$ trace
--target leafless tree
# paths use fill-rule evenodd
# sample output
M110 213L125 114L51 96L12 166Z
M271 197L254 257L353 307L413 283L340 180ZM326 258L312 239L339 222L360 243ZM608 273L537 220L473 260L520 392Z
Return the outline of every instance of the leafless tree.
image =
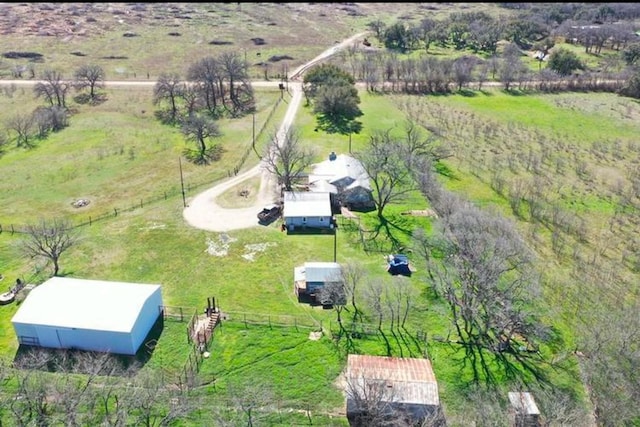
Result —
M229 386L228 391L229 407L236 409L244 415L243 423L248 427L252 427L261 424L262 419L271 412L273 412L273 403L275 400L275 395L272 386L263 382L258 381L251 383L241 383Z
M640 303L637 298L630 302L617 301L613 304L600 301L591 310L579 327L579 361L582 367L581 371L591 391L591 399L594 405L600 426L632 425L640 416L640 408L637 404L640 400L640 328Z
M154 87L153 96L153 104L156 105L164 101L168 102L170 106L168 121L173 122L178 118L178 108L177 101L185 94L186 86L178 74L170 74L162 73L159 77Z
M217 138L222 135L219 129L217 122L210 118L199 114L195 114L184 119L181 131L188 141L195 143L197 148L194 150L189 148L185 149L184 153L187 158L194 163L204 165L209 164L213 161L219 160L222 153L221 146L215 144L208 147L207 140L211 138Z
M247 70L247 64L240 56L238 52L226 52L221 54L219 59L220 69L228 82L229 94L229 99L232 107L231 112L236 115L239 111L246 111L248 107L253 106L253 94Z
M66 96L71 86L69 82L65 81L61 73L55 70L48 69L44 71L42 81L35 84L33 89L36 98L43 98L52 106L56 106L66 108Z
M328 305L332 306L337 316L337 321L341 330L344 331L344 327L341 316L347 302L347 293L345 283L342 278L341 274L336 277L331 278L325 283L320 292L320 302L324 305Z
M390 325L391 330L398 328L404 328L409 314L412 307L412 302L417 295L415 290L405 276L394 276L385 287L385 301L389 315Z
M14 139L17 147L28 148L33 148L35 144L34 139L35 124L33 115L29 114L16 114L6 122L8 132L15 134Z
M289 127L281 140L277 134L271 135L271 142L266 149L266 153L263 157L263 167L269 172L277 177L283 186L285 191L292 191L294 182L301 174L304 170L312 164L315 157L315 151L309 147L303 146L300 140L300 135L296 128Z
M38 137L43 138L47 136L49 132L54 132L64 129L68 124L68 113L66 109L55 106L50 106L48 107L38 107L32 114L34 122L38 129Z
M350 302L354 310L353 319L355 321L362 319L362 314L356 302L358 299L358 293L363 281L365 280L367 276L366 269L361 264L351 261L342 264L341 270L342 278L347 301Z
M385 316L384 305L383 300L385 283L379 278L375 278L367 282L367 283L363 293L365 304L372 314L372 316L376 319L378 331L382 331L382 327Z
M139 372L134 381L129 384L125 393L127 412L128 418L134 420L135 425L148 427L169 425L190 413L194 408L187 395L176 389L167 386L159 373L144 370Z
M365 150L354 155L361 163L370 178L373 188L373 197L379 219L384 219L383 213L386 206L390 203L402 200L415 189L410 169L406 165L406 147L402 141L392 136L388 129L387 131L377 132L371 136L369 145Z
M75 86L77 90L89 89L89 96L92 101L96 98L96 89L102 88L104 86L105 72L101 66L97 65L83 65L75 71L74 75L75 81Z
M220 90L225 88L223 84L218 84L224 81L219 60L213 57L205 57L190 66L187 72L187 79L197 86L204 104L209 112L216 115L218 107L223 101L224 93Z
M394 387L390 387L385 379L376 379L368 378L361 374L347 379L346 380L347 411L350 419L350 425L357 427L389 427L394 426L401 427L410 425L405 420L404 414L398 401L398 397Z
M26 226L26 237L22 242L21 248L24 254L31 258L44 258L52 263L54 268L53 275L57 276L60 269L59 261L63 253L76 244L81 239L78 231L67 219L60 219L46 220L42 219L38 224Z

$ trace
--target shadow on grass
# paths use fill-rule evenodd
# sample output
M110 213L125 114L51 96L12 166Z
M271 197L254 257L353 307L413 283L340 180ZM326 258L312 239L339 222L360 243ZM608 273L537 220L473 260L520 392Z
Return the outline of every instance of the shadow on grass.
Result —
M75 349L66 349L50 348L21 344L16 352L13 361L13 366L19 369L37 370L50 372L91 374L104 375L133 376L151 359L157 342L161 335L164 328L164 321L163 316L159 316L152 328L143 341L135 355L127 355Z

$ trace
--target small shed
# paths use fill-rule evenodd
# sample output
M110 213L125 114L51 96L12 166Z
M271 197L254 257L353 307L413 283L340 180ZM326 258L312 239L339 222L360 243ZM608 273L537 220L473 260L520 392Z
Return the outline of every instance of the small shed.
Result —
M327 282L333 282L341 280L341 265L335 262L307 262L302 265L294 268L294 286L295 292L298 297L308 297L315 298Z
M440 410L438 386L430 361L422 358L405 358L350 354L347 361L346 380L347 417L351 425L358 426L362 425L361 420L366 417L363 406L358 404L367 393L372 393L372 387L379 387L380 393L373 392L381 405L390 412L400 412L413 423L418 424L425 419Z
M161 314L163 304L160 285L131 283L61 277L54 277L32 289L12 319L14 329L20 344L52 348L71 349L105 352L128 355L135 355L140 346Z
M332 211L330 192L284 192L284 197L283 220L287 230L292 231L299 229L323 229L332 230L334 227L334 221Z

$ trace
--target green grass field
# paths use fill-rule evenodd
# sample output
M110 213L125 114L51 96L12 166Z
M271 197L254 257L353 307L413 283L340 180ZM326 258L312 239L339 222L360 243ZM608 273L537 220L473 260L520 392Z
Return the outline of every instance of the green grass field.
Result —
M69 127L25 151L9 145L0 157L0 227L0 291L4 292L19 278L39 284L51 274L51 267L23 257L18 247L24 235L14 231L41 218L67 217L80 226L82 240L61 258L62 274L74 277L162 284L165 305L199 313L213 296L222 310L234 314L215 334L209 357L201 365L197 394L204 399L230 399L233 390L248 383L271 394L281 411L265 415L271 425L308 424L305 413L285 411L311 409L314 425L346 425L339 415L344 400L335 384L348 352L411 357L429 356L439 382L440 399L453 425L464 425L473 378L462 349L442 340L453 332L447 307L430 289L423 260L411 259L417 271L408 281L416 293L404 335L387 329L384 336L368 334L350 343L333 341L329 332L337 332L336 312L298 303L293 292L293 268L307 261L357 262L367 270L367 279L390 282L383 257L400 247L411 248L410 231L420 227L430 232L436 219L406 215L406 211L428 209L429 203L418 193L385 209L390 231L374 236L379 221L374 212L358 215L365 230L364 245L353 222L339 217L337 236L289 235L278 230L280 223L222 234L194 229L182 220L181 167L188 198L226 178L252 144L252 117L221 120L223 156L220 162L198 167L180 157L186 143L179 130L159 124L154 115L150 89L106 90L107 101L97 106L75 105ZM625 195L633 195L640 151L637 139L640 108L636 102L609 93L544 95L486 90L481 93L416 98L360 93L363 131L351 136L352 152L365 148L374 132L388 130L402 134L409 106L424 126L438 129L454 155L439 166L452 172L441 181L450 190L515 221L522 235L537 255L544 285L539 311L544 322L554 327L555 339L542 347L542 368L555 388L570 395L576 404L587 406L574 351L577 327L592 320L588 309L623 298L638 298L637 210L620 208ZM51 39L23 40L15 34L0 40L0 49L49 51L46 64L76 66L88 59L67 54L74 50L137 58L122 66L115 60L101 60L109 78L138 79L153 79L162 63L179 70L209 40L242 40L218 49L244 49L250 58L291 53L290 66L314 56L343 36L351 35L377 16L393 17L374 10L351 21L319 9L312 16L327 18L310 25L311 17L297 21L287 14L265 16L269 9L257 4L210 4L211 12L221 18L214 31L197 19L182 21L179 28L165 22L121 43L121 33L134 27L112 23L99 37L86 43L72 36L63 50ZM179 374L189 356L184 323L168 321L144 370ZM349 136L317 132L315 118L307 107L300 109L295 122L304 143L315 148L318 162L330 152L348 153ZM256 89L258 146L263 148L286 111L278 89ZM4 120L19 112L30 112L39 104L26 88L4 89L0 96L0 118ZM19 304L0 306L0 357L11 362L19 349L10 321ZM254 179L219 197L220 206L247 207L258 184ZM245 35L238 35L235 8L243 8L243 22L256 33L278 30L266 46L256 47ZM153 55L145 55L145 40L165 38L176 27L181 42ZM295 320L316 328L243 323L245 317ZM516 386L498 365L492 365L502 392ZM326 334L318 341L309 340L309 330L322 328ZM240 170L254 166L257 160L252 152ZM89 205L77 209L71 204L78 199L89 199ZM308 29L305 39L292 42L301 27ZM185 420L183 425L201 425L203 418ZM424 9L416 17L442 12ZM248 198L238 197L238 191L250 189ZM321 31L331 21L335 32ZM418 330L427 336L424 342L416 338ZM262 79L260 65L251 72ZM2 63L4 75L11 68Z

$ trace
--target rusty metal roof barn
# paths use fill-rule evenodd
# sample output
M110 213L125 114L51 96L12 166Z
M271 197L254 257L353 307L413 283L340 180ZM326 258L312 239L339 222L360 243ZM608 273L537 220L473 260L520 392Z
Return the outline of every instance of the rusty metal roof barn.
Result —
M385 381L387 385L394 388L394 402L399 403L408 403L429 406L439 406L438 385L429 359L411 358L403 358L350 354L348 358L347 369L347 381Z

